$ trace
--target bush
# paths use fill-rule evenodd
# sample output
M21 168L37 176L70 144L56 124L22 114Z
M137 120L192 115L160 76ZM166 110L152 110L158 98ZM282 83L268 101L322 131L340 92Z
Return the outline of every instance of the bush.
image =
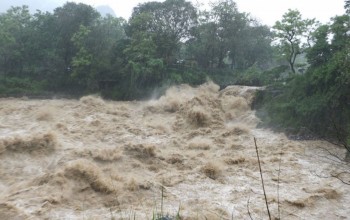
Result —
M347 141L350 133L350 116L349 96L350 92L345 75L350 72L340 71L343 63L337 58L331 60L323 66L309 69L305 75L297 75L287 78L285 83L277 83L267 88L263 91L258 92L253 105L258 110L257 115L263 119L263 125L271 126L277 129L300 135L305 137L305 130L314 135L332 139L339 142L344 146L348 145Z
M263 71L259 69L254 66L250 68L243 72L237 73L236 76L236 84L242 85L253 86L264 86L272 84L281 80L282 79L282 75L288 68L288 66L281 65L268 70Z
M34 95L38 95L44 92L47 86L47 82L45 81L35 81L31 80L28 78L6 77L1 77L0 80L0 94L4 96L13 96Z

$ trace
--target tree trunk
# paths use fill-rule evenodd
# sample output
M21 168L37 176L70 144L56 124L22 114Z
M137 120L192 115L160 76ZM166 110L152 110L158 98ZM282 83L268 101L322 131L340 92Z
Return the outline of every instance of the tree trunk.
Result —
M290 66L291 70L292 70L293 74L295 74L294 63L291 61L289 62Z
M289 40L291 48L291 52L289 58L289 62L291 70L292 70L293 74L295 74L295 72L294 65L297 54L295 49L294 46L293 42L290 40Z

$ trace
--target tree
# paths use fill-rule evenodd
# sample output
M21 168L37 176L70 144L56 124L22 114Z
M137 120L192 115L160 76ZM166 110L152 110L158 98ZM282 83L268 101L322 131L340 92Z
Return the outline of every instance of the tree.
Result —
M284 14L281 21L277 21L273 27L276 37L277 43L280 48L283 57L285 57L289 64L292 72L295 73L295 61L298 55L304 52L305 46L302 41L305 37L305 33L315 24L315 20L302 19L301 13L297 10L293 10L289 9L287 13Z
M255 65L261 69L265 69L269 67L269 63L271 59L272 53L272 49L271 45L272 39L272 35L268 27L259 24L252 21L251 23L242 28L240 32L235 37L232 41L233 44L229 54L232 60L232 66L238 70L245 70Z
M130 19L127 33L132 38L134 34L138 35L138 32L147 32L147 35L150 36L157 46L156 50L158 57L164 60L167 65L172 64L180 47L180 42L188 39L191 33L190 30L197 24L197 17L196 10L192 4L184 0L167 0L162 3L156 2L149 2L141 4L134 9L131 19Z
M146 33L141 33L137 36L135 36L132 40L130 45L124 50L124 53L127 58L128 62L126 66L126 70L129 74L130 84L130 89L134 89L145 88L156 85L163 79L163 75L164 65L163 60L157 57L156 52L156 46L151 36Z
M217 60L219 52L219 42L217 38L217 27L214 22L210 22L204 21L206 22L201 24L193 30L193 36L186 44L188 53L190 58L194 58L201 67L206 69L209 68L213 68L217 64Z
M88 64L88 69L84 70L84 75L89 76L87 85L91 91L91 89L96 90L98 81L105 80L115 80L120 73L123 67L116 60L116 53L122 54L124 50L115 50L117 46L118 42L123 40L126 38L124 29L125 19L113 17L109 15L107 16L98 18L95 24L89 27L89 32L86 36L84 40L84 46L91 57L91 61L89 65Z
M119 63L124 63L125 67L122 70L123 79L127 82L128 98L143 96L162 83L171 78L170 71L166 71L166 68L170 68L175 62L182 45L190 38L192 28L196 25L197 19L197 15L196 10L191 3L184 0L167 0L163 2L148 2L141 4L134 8L133 13L126 27L126 33L128 40L119 41L117 48L123 48L123 55L117 55L116 58Z
M322 25L317 29L316 29L312 36L313 39L315 43L314 44L307 52L307 56L308 62L311 66L312 67L321 65L326 63L330 59L332 54L331 51L331 46L328 41L328 37L330 33L330 27L327 25Z
M97 92L98 80L111 78L116 79L115 75L120 75L121 70L127 62L122 63L116 62L117 55L115 50L120 42L126 38L124 27L125 23L123 19L110 16L102 17L90 6L82 4L67 3L63 6L55 9L54 13L37 11L35 14L31 15L27 6L13 7L5 13L0 14L0 85L0 92L5 91L4 80L16 85L39 84L43 89L45 85L50 85L46 89L57 92L76 92L80 94L87 92ZM15 88L12 90L23 92L22 88ZM125 48L117 52L121 54Z
M23 6L21 7L13 7L5 13L0 15L0 40L1 44L0 49L1 61L0 70L4 75L19 76L23 76L25 66L26 58L30 58L28 52L29 54L28 46L30 45L31 35L30 23L32 19L27 6Z
M93 72L90 71L90 69L92 62L93 57L90 51L88 51L87 38L91 30L86 27L82 24L79 29L76 33L74 33L71 39L73 43L77 50L77 52L74 57L73 57L71 62L72 70L71 76L76 82L84 87L86 87L93 76L92 77Z
M271 52L271 34L268 28L263 26L251 19L248 14L239 12L235 2L231 0L223 0L213 4L211 10L202 12L199 20L200 24L195 28L193 37L189 42L189 49L200 65L205 68L211 67L224 68L230 64L231 69L244 70L255 64L262 65L268 58ZM230 62L224 62L228 57Z
M346 11L346 13L350 14L350 0L345 0L345 4L344 7Z
M333 23L330 27L331 31L333 35L332 42L332 49L337 51L342 50L344 49L344 45L346 45L349 43L350 37L350 21L349 19L350 15L345 15L341 16L337 16L333 18L332 19Z
M71 72L71 65L72 59L79 50L74 46L72 39L73 35L78 32L81 26L82 25L90 29L94 25L96 21L100 16L98 12L90 6L81 3L77 4L72 2L67 2L64 6L54 9L55 25L55 33L58 37L57 38L57 52L64 63L61 67L61 71L62 75L60 81L63 83L68 82Z
M244 26L244 22L241 15L238 11L236 3L232 0L223 0L225 1L220 1L212 5L211 18L216 25L217 30L216 31L217 38L218 42L218 67L221 68L225 65L223 61L226 56L228 51L232 48L233 43L231 40L233 35L237 35L238 31L240 27Z

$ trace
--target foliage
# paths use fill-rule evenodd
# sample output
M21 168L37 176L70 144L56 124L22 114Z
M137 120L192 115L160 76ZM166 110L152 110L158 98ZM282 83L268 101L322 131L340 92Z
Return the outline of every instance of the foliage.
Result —
M258 95L257 100L258 106L266 124L293 131L300 131L301 128L305 128L316 135L325 137L336 141L343 145L350 151L348 140L350 135L350 89L349 85L350 81L350 60L349 56L350 46L350 38L348 34L349 26L349 15L333 17L332 24L320 26L313 34L315 39L315 43L307 52L307 56L310 66L305 75L300 75L290 76L285 83L269 87ZM333 36L331 40L327 38Z
M235 84L251 86L264 86L272 84L278 82L282 80L282 73L286 72L288 68L288 66L282 65L263 71L261 70L255 66L253 66L245 71L243 72L238 72L235 76Z
M277 21L273 27L275 31L276 38L278 47L281 53L289 63L292 72L294 73L296 72L295 67L295 62L298 55L303 53L306 47L306 45L302 43L302 40L306 38L310 47L310 38L309 40L310 33L315 26L316 22L313 18L312 20L306 19L302 19L301 13L297 10L293 10L289 9L287 13L284 14L281 21Z
M11 77L12 78L4 77L0 77L0 93L1 95L10 96L29 96L42 94L44 89L46 89L47 85L47 81L33 81L27 78L23 78Z
M132 16L129 22L128 34L132 39L136 34L136 39L140 34L140 32L149 35L156 46L156 56L162 58L166 64L171 64L175 61L176 55L179 49L181 41L189 37L191 28L196 25L197 19L197 14L195 8L191 3L184 0L167 0L162 3L156 2L148 2L141 4L134 9Z
M350 14L350 0L345 0L345 3L344 8L346 9L346 13Z
M202 68L211 69L215 68L220 69L228 67L238 70L244 70L254 65L266 68L264 64L268 63L272 51L271 44L271 34L268 27L261 25L253 19L247 14L239 12L235 2L231 0L223 0L213 4L211 11L200 12L200 24L193 29L193 36L188 42L189 51L192 56Z
M201 11L193 6L191 2L183 0L167 0L163 2L146 2L135 7L132 16L128 22L122 19L110 16L102 17L95 9L88 5L69 2L55 9L53 13L38 11L31 15L27 6L10 8L6 13L0 14L0 76L6 80L25 79L29 82L44 82L49 86L39 87L42 93L48 92L81 95L88 93L101 93L104 97L127 100L149 97L157 90L174 84L187 83L193 85L201 84L210 78L221 85L231 83L256 81L254 77L260 78L261 71L271 67L270 55L272 50L271 44L271 34L268 28L251 19L248 14L239 12L235 2L231 0L223 0L213 4L210 11ZM269 83L265 80L257 84ZM10 84L16 87L21 84ZM1 91L8 91L7 87Z
M71 39L71 40L76 48L77 48L77 52L73 58L72 56L72 60L71 62L73 71L72 72L71 77L78 80L78 83L80 83L79 80L80 79L88 80L91 76L85 76L81 74L89 74L89 67L91 66L92 60L92 54L87 50L86 41L88 34L92 31L83 25L81 25L79 29L76 33L74 33Z
M32 32L30 26L31 18L27 5L22 7L13 7L0 17L0 28L1 32L0 37L1 46L0 51L1 63L0 68L4 75L14 75L19 76L23 74L25 66L26 61L30 56L30 42L28 38Z

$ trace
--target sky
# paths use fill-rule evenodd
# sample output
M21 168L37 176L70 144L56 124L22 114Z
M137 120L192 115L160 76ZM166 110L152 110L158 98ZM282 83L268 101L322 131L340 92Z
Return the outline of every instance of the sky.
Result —
M249 12L254 17L261 21L261 23L272 26L277 20L281 20L283 14L289 9L298 9L302 14L304 18L315 18L324 24L329 21L332 16L344 14L344 0L236 0L239 11L244 12ZM143 2L147 2L149 0L73 0L75 1L89 4L93 6L104 5L108 5L113 8L117 15L128 19L132 12L132 8ZM196 5L196 2L207 4L211 0L190 0Z
M262 23L271 26L278 20L281 20L283 14L289 9L297 9L300 11L304 18L315 18L323 23L329 22L332 16L344 14L344 0L235 0L238 6L239 12L248 12ZM51 6L52 9L56 7L61 6L67 1L81 2L92 6L109 5L115 12L118 17L122 17L128 19L132 13L132 9L140 3L146 2L150 0L0 0L0 11L5 11L5 7L18 3L45 7L43 6ZM195 6L198 3L206 5L211 1L217 1L215 0L191 0ZM152 0L153 1L163 1L161 0Z

